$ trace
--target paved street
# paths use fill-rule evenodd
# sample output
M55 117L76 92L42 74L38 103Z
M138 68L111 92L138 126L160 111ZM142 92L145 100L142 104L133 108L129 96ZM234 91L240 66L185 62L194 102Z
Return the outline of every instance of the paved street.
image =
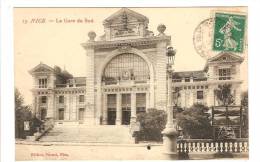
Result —
M123 146L125 145L72 145L74 146L68 145L32 145L16 144L16 160L132 160L136 159L141 160L157 160L164 159L162 152L163 146L159 145L155 146L151 146L150 150L147 149L146 145L142 144Z

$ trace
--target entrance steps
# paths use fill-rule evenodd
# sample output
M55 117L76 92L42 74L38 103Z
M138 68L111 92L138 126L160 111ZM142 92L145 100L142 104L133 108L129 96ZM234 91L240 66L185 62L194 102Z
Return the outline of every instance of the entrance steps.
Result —
M129 126L121 125L120 126L114 125L89 125L80 124L76 125L55 125L53 129L42 137L39 141L46 142L71 142L92 143L108 143L123 144L127 144L134 143L134 139L131 135L129 130Z

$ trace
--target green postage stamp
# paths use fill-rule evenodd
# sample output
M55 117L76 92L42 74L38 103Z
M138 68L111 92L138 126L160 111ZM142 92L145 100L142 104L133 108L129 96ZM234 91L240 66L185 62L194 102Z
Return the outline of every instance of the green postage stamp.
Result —
M213 50L218 51L228 51L240 53L243 53L245 37L246 16L244 15L233 14L223 13L215 13L215 22L214 33L213 46Z

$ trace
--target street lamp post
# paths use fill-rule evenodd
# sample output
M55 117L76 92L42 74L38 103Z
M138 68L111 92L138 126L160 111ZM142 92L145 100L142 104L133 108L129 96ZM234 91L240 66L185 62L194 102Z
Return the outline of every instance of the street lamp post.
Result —
M167 50L168 63L167 66L167 80L168 78L167 87L168 85L167 92L168 96L167 97L167 123L165 128L162 132L163 136L163 143L165 151L165 153L168 159L176 159L178 158L177 153L177 137L178 133L176 129L176 123L174 119L173 121L173 114L172 95L172 82L173 66L176 52L172 47L168 47Z

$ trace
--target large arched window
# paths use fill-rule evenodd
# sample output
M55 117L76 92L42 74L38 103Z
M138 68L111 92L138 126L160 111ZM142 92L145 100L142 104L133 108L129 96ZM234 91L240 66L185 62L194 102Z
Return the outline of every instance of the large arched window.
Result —
M136 83L141 83L146 82L149 78L149 69L147 64L143 58L135 54L129 53L125 53L117 56L112 59L107 65L104 70L102 80L107 84L115 84L118 82L124 81L128 81L132 80Z

